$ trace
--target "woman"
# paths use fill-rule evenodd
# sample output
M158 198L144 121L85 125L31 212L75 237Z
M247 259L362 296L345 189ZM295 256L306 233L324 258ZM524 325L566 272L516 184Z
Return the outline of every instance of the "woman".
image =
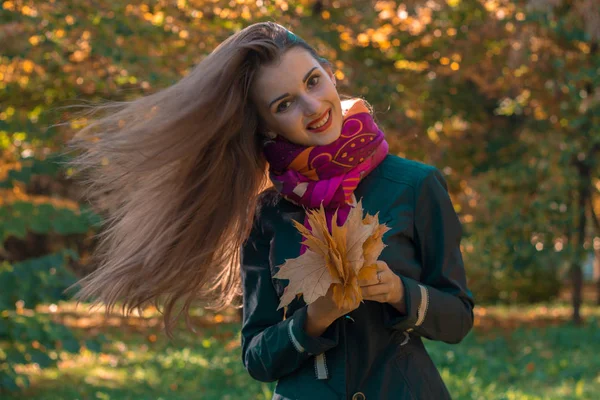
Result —
M153 95L132 102L105 105L109 115L90 124L70 144L86 151L71 163L79 170L89 172L89 199L108 201L109 227L102 236L97 255L101 267L83 280L79 299L93 298L107 304L107 312L120 300L128 311L162 299L165 304L165 324L168 335L176 318L197 299L212 300L214 308L230 304L243 285L242 361L251 376L260 381L278 381L273 399L446 399L449 393L423 345L421 337L458 344L473 325L473 298L467 287L460 249L461 227L448 195L444 179L436 168L388 154L388 145L362 99L339 100L332 66L303 41L277 23L256 23L231 36L177 84ZM340 225L358 198L367 212L378 216L391 229L383 238L387 245L378 262L377 279L360 282L364 301L338 310L330 292L308 305L296 297L285 310L277 310L286 283L272 277L284 262L301 254L301 237L291 220L306 222L306 210L323 204L330 220L336 209ZM262 191L269 179L274 188Z

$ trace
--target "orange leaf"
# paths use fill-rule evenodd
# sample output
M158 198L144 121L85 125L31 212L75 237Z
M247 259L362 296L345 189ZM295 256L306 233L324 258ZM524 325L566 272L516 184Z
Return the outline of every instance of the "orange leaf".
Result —
M363 214L362 201L359 201L356 205L350 212L348 217L344 225L346 229L349 233L347 239L347 246L348 252L347 257L349 265L348 266L355 275L363 266L365 261L364 257L363 244L372 234L374 228L375 228L374 224L365 224L363 221Z
M338 308L347 307L362 301L362 296L360 290L357 285L343 285L339 283L335 283L333 286L333 299L336 304Z
M526 365L526 369L530 372L533 372L535 369L535 364L534 362L530 362Z
M359 272L358 277L359 280L372 280L376 279L377 270L377 266L378 265L374 264L372 265L366 266L362 268Z
M374 225L375 229L372 231L372 235L364 242L362 247L363 249L365 261L365 265L369 266L375 264L384 248L386 247L382 240L385 233L392 229L383 224L379 225L378 213L374 216L367 215L365 218L366 223L370 225Z

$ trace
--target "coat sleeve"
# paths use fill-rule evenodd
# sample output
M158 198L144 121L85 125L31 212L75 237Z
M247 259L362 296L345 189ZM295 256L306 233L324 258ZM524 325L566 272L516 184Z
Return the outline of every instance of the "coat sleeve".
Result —
M270 249L270 240L264 232L254 229L242 249L241 268L241 276L243 292L243 318L241 334L242 357L245 368L254 379L265 382L271 382L293 372L312 355L319 354L336 346L339 338L339 325L335 322L319 337L312 337L307 334L304 328L307 315L307 306L301 307L285 320L283 309L277 310L279 298L272 281L269 257Z
M388 304L384 322L387 327L420 335L432 340L438 340L450 343L459 343L472 328L474 317L473 313L474 303L472 294L467 287L465 270L459 244L462 236L462 227L452 205L444 178L436 168L421 181L417 187L415 196L414 239L417 257L422 267L422 272L420 281L400 276L405 290L406 314L402 314Z

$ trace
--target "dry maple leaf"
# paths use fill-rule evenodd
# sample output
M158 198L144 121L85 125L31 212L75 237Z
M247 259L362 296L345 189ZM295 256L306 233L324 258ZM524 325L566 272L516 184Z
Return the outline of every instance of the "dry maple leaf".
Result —
M305 302L309 304L325 294L333 282L333 280L326 267L322 256L308 249L304 254L296 258L287 260L280 268L280 270L273 276L279 279L289 279L289 284L285 289L277 309L287 306L295 297L298 294L302 293Z
M365 261L363 267L359 272L358 279L365 280L371 280L376 278L377 268L376 263L381 253L386 246L383 242L383 235L391 229L384 224L379 224L378 212L375 216L367 215L364 220L367 224L376 226L371 235L362 245Z
M280 279L288 279L289 282L280 301L278 309L288 305L296 295L302 294L306 304L310 304L319 297L325 295L330 286L333 285L333 298L339 308L349 306L363 300L358 279L373 279L376 274L376 261L384 247L382 237L390 228L379 224L378 215L363 217L362 202L358 202L351 210L345 223L341 226L337 226L337 210L333 217L332 232L328 230L324 208L306 211L311 230L296 221L292 221L304 238L303 244L307 245L307 251L297 258L286 260L274 277Z

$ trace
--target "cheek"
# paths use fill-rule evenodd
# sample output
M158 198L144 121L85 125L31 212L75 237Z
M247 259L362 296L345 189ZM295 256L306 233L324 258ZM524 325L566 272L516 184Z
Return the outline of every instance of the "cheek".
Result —
M292 129L296 129L296 131L299 127L300 129L304 128L304 118L303 113L297 110L294 110L293 113L290 113L289 118L287 122L287 126Z
M296 136L299 132L303 132L304 128L303 122L303 118L302 114L294 110L294 111L285 114L278 118L277 119L277 124L280 132L286 136L291 137Z

